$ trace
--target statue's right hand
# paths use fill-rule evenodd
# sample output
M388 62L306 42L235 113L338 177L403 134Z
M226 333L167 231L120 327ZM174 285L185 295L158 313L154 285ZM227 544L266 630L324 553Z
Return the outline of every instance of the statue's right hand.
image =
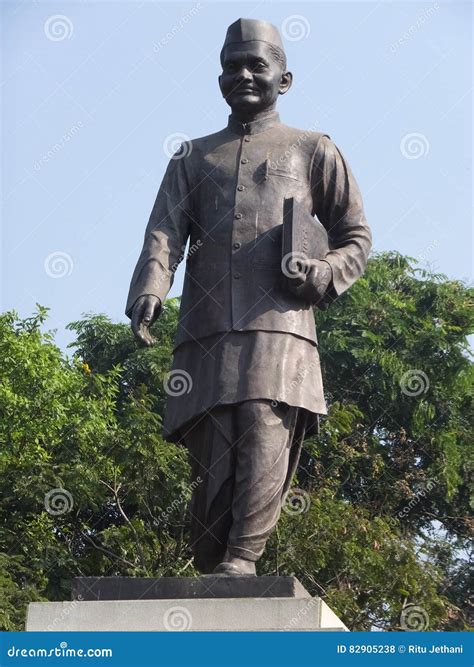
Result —
M155 344L156 340L151 335L150 328L160 315L162 308L161 300L156 295L143 295L137 299L133 307L131 319L131 325L135 338L140 345L149 347Z

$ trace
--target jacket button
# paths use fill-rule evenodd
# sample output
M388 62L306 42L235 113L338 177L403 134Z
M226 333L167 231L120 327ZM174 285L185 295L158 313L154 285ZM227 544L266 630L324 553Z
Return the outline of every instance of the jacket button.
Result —
M243 218L243 214L242 213L238 213L236 214L235 215L235 219L241 219Z
M241 185L240 184L237 188L238 191L242 191L245 190L245 186Z
M237 272L236 273L235 272L233 276L234 278L235 279L239 279L241 276L241 274Z
M241 164L246 164L250 161L246 158L244 158L241 160Z
M233 244L233 248L235 249L239 249L241 247L241 243L239 242L234 242Z

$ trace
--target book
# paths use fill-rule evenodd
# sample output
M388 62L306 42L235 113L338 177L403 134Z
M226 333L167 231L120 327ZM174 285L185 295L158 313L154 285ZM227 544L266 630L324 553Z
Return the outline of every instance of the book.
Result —
M329 251L328 235L324 226L297 202L294 197L284 198L283 209L282 252L282 260L281 265L284 275L290 278L297 272L302 270L301 261L308 259L324 259Z

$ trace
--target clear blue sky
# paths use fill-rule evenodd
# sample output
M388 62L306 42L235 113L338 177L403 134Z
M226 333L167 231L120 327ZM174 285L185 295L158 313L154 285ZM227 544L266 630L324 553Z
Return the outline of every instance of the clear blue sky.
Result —
M283 122L296 127L327 132L344 152L360 184L376 250L399 250L452 277L470 281L472 269L471 136L472 127L471 4L458 2L224 2L216 3L2 0L2 62L2 310L15 308L22 315L31 315L36 301L52 309L48 328L57 328L57 342L63 347L72 337L63 327L86 311L106 313L116 321L125 321L124 309L130 278L141 247L145 226L177 134L193 138L217 131L227 123L228 109L218 91L219 53L227 26L239 17L263 18L282 28L295 85L278 104ZM183 273L180 266L170 297L181 293Z

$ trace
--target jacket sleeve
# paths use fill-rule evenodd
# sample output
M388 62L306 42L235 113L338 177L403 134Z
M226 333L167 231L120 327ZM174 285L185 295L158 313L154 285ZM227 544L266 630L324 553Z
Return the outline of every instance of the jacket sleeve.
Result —
M130 317L136 300L143 295L155 295L163 302L172 286L175 272L183 257L193 218L192 191L189 162L191 150L190 145L186 142L170 161L157 195L146 229L143 247L132 277L125 312Z
M314 153L311 174L311 184L313 200L313 211L327 230L331 249L325 259L332 269L332 281L324 299L329 302L347 290L361 275L365 268L372 242L371 233L366 221L361 194L352 172L340 151L327 135L323 135L319 140Z

